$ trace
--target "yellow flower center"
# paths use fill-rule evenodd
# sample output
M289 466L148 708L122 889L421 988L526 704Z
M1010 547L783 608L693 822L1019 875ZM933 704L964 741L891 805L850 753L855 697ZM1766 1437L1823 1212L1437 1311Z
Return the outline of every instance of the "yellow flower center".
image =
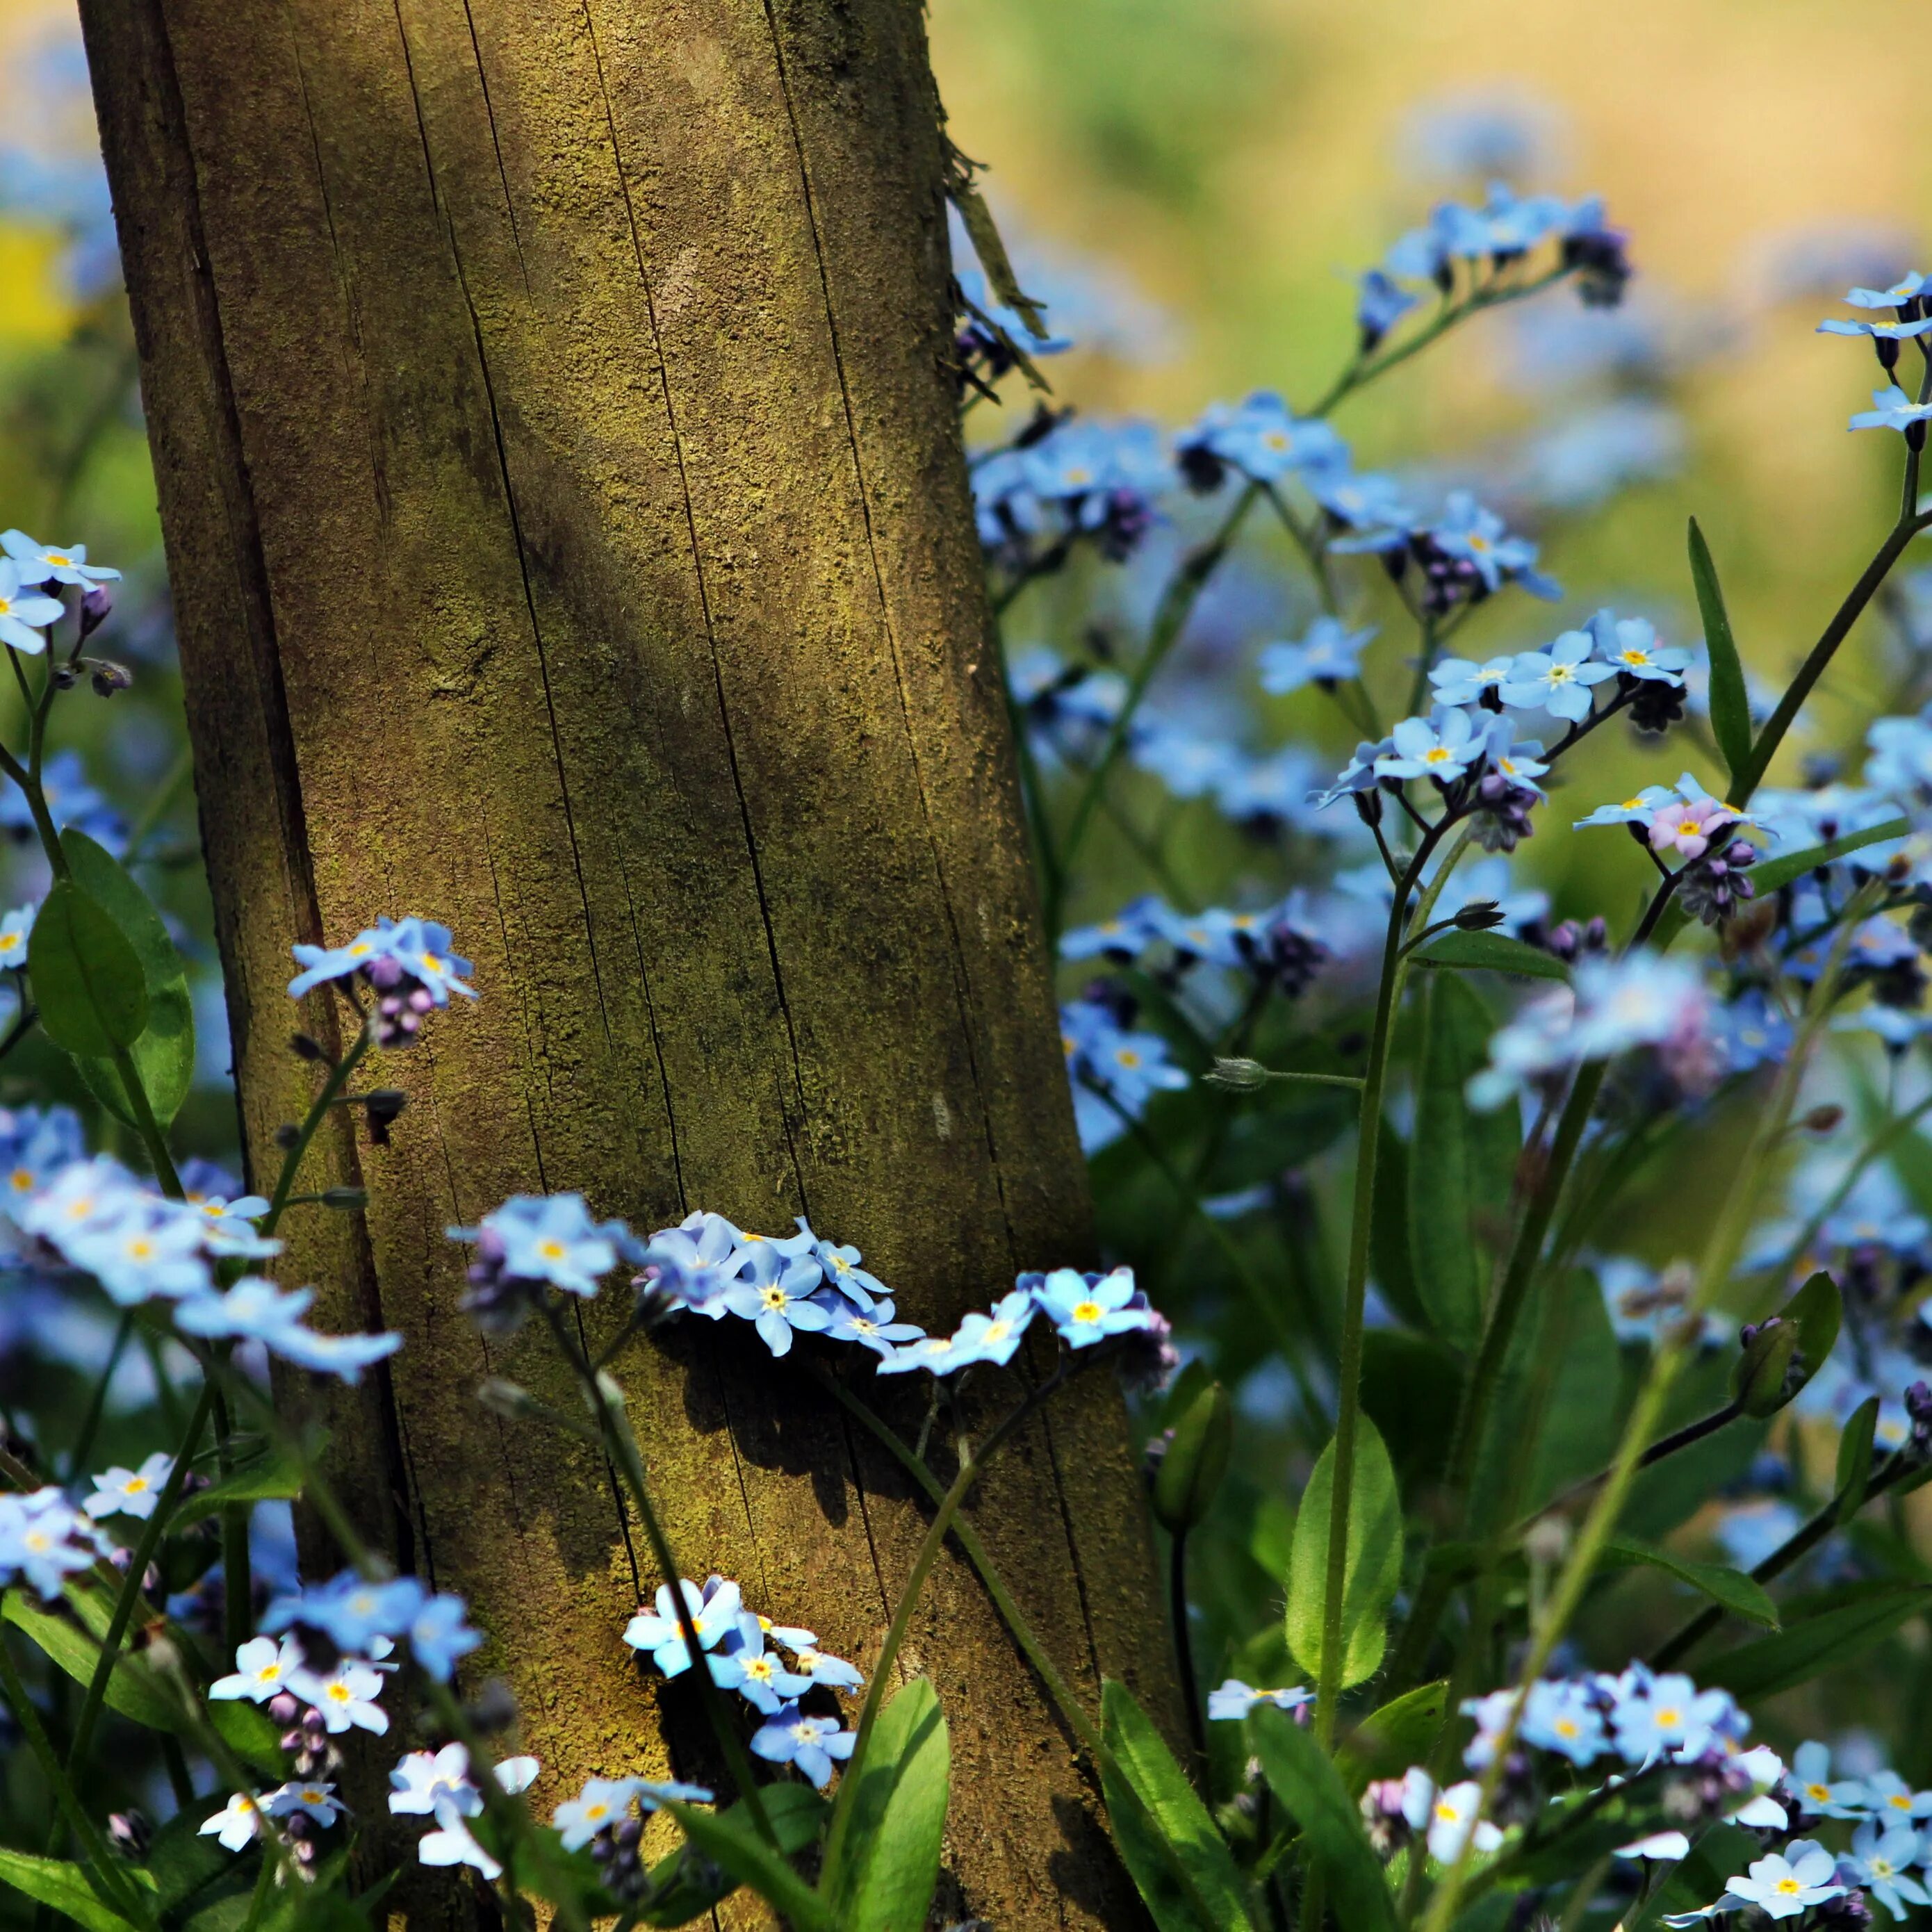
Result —
M600 1802L595 1802L586 1807L585 1814L586 1822L595 1822L602 1819L608 1814L610 1808L608 1804Z
M539 1244L538 1252L545 1260L556 1261L563 1259L567 1253L563 1244L554 1240L548 1240Z
M21 1167L15 1169L10 1178L10 1185L16 1192L26 1192L32 1190L34 1184L34 1176L31 1170Z
M1894 1808L1910 1811L1912 1802L1910 1798L1903 1794L1896 1794L1891 1796L1887 1802Z
M1457 1808L1445 1802L1439 1802L1434 1806L1434 1815L1438 1820L1444 1823L1451 1824L1460 1822L1460 1814Z
M1784 1895L1795 1895L1802 1890L1801 1884L1793 1877L1788 1876L1778 1881L1776 1888L1779 1894Z
M987 1345L996 1344L1004 1340L1011 1332L1011 1323L1004 1321L995 1321L989 1324L984 1334L983 1340Z
M1656 1714L1656 1721L1660 1726L1676 1727L1681 1726L1682 1720L1682 1713L1674 1707L1666 1707L1658 1710Z
M1622 662L1634 665L1646 664L1648 662L1648 652L1645 650L1632 648L1619 653Z
M1573 667L1562 664L1556 664L1552 665L1548 675L1548 681L1552 684L1562 684L1572 680L1574 675Z
M1450 762L1450 754L1446 748L1438 746L1431 748L1424 754L1424 762L1432 765Z
M1579 1727L1574 1720L1566 1718L1556 1720L1552 1727L1558 1736L1567 1738L1574 1738L1579 1735Z
M124 1492L130 1496L146 1492L150 1486L148 1479L136 1474L130 1478L124 1486Z
M50 551L44 554L44 561L54 566L62 568L71 567L72 560L67 554L54 551Z
M1814 1783L1806 1786L1807 1797L1821 1802L1828 1801L1830 1795L1828 1787L1822 1783Z
M774 1666L772 1660L768 1657L760 1657L746 1666L746 1673L748 1676L760 1681L767 1680L772 1676Z
M1490 541L1480 535L1472 535L1468 539L1470 549L1480 553L1488 550L1491 547Z
M280 1672L279 1660L269 1663L259 1668L256 1673L256 1682L265 1683L277 1680Z
M787 1298L785 1292L782 1287L774 1285L763 1289L761 1294L762 1306L767 1310L782 1310L786 1305Z
M1098 1322L1102 1318L1104 1312L1100 1304L1090 1298L1078 1303L1072 1310L1072 1319L1077 1323L1089 1324Z
M1137 1050L1123 1048L1118 1052L1115 1057L1119 1065L1130 1070L1138 1067L1142 1063L1142 1057Z
M338 1682L328 1685L326 1694L330 1699L338 1704L346 1704L352 1700L350 1691L345 1684Z

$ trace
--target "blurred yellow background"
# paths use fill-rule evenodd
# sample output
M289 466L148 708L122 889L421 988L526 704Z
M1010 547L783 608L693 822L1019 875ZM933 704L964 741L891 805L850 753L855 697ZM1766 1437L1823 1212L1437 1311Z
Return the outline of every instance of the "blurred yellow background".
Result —
M1469 92L1513 94L1550 110L1556 164L1526 185L1604 195L1640 269L1636 292L1677 300L1694 323L1736 334L1738 350L1701 366L1678 398L1690 422L1690 461L1677 484L1614 505L1581 545L1570 538L1549 559L1566 584L1649 582L1683 598L1682 516L1694 508L1716 548L1747 652L1768 676L1796 657L1874 544L1890 506L1898 451L1892 439L1848 436L1844 424L1880 378L1870 356L1810 331L1834 306L1819 298L1762 310L1762 255L1793 231L1890 231L1922 245L1932 173L1924 76L1932 67L1932 10L1890 0L1856 8L1803 0L1627 0L1610 8L1555 0L932 0L933 50L956 140L990 169L988 195L1028 249L1111 262L1175 320L1172 355L1150 364L1070 357L1054 365L1055 388L1082 404L1183 422L1210 400L1266 384L1304 400L1318 391L1351 343L1349 272L1370 263L1449 186L1405 165L1404 136L1420 106ZM1521 418L1523 406L1497 381L1508 318L1489 318L1341 415L1365 464L1471 447Z

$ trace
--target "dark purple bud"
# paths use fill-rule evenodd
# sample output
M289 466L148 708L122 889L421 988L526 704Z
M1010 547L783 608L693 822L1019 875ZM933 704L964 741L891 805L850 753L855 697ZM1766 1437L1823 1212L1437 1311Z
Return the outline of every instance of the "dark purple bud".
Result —
M104 586L91 586L82 596L80 607L80 637L84 640L105 622L112 608L112 598Z

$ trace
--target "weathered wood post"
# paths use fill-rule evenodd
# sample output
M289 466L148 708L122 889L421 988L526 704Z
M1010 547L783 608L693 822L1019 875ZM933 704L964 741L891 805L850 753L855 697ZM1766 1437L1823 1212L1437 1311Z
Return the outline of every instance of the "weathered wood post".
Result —
M287 1050L289 944L415 910L452 926L484 997L381 1070L413 1102L385 1148L340 1124L326 1158L372 1195L366 1216L311 1214L295 1228L287 1279L317 1282L326 1317L406 1332L393 1372L333 1403L334 1465L367 1531L401 1562L469 1594L492 1640L478 1661L516 1688L546 1808L591 1772L662 1769L678 1750L619 1634L649 1575L596 1459L484 1412L473 1390L487 1372L562 1393L537 1338L486 1344L456 1309L463 1256L442 1235L515 1191L572 1189L647 1229L698 1204L774 1227L805 1211L901 1290L902 1312L934 1328L1090 1240L949 387L941 148L919 8L891 0L82 0L140 351L248 1142L259 1174L310 1088ZM878 1643L922 1526L904 1486L804 1378L734 1332L702 1328L621 1363L676 1543L688 1569L737 1575L752 1602L862 1660ZM1020 1928L1136 1920L1064 1733L964 1566L945 1564L928 1592L911 1663L932 1676L952 1720L956 1775L947 1856L965 1911ZM1095 1388L1053 1413L990 1478L976 1511L1023 1603L1088 1696L1104 1670L1168 1709L1168 1645L1118 1400Z

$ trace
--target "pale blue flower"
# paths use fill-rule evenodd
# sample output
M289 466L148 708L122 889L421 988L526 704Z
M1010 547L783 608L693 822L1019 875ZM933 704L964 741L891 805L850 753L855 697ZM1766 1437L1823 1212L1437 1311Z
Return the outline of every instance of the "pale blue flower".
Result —
M593 1778L586 1781L578 1798L560 1803L553 1814L553 1824L560 1834L562 1849L568 1852L582 1850L592 1839L628 1816L641 1780L634 1778L611 1779Z
M118 1514L146 1520L152 1518L173 1467L173 1458L164 1451L155 1451L144 1460L137 1470L116 1465L92 1478L94 1491L82 1504L86 1514L94 1519Z
M917 1341L923 1337L924 1331L916 1324L896 1321L894 1303L889 1298L876 1300L868 1310L862 1312L855 1306L842 1301L832 1308L827 1334L832 1340L854 1342L869 1348L882 1358L890 1357L896 1345Z
M1576 830L1616 824L1640 823L1648 825L1658 811L1672 802L1676 795L1670 788L1652 784L1618 802L1597 807L1586 818L1574 822Z
M1379 782L1376 768L1382 759L1394 752L1393 740L1386 738L1378 742L1363 741L1358 745L1350 760L1328 789L1309 792L1309 803L1317 812L1324 809L1343 797L1374 790Z
M808 1717L794 1703L783 1706L753 1736L749 1744L754 1754L770 1762L794 1765L821 1790L830 1782L834 1760L848 1760L856 1741L855 1733L842 1730L837 1718Z
M264 1279L244 1276L224 1293L201 1294L183 1302L176 1311L176 1325L190 1333L208 1338L260 1340L272 1353L296 1364L356 1383L364 1368L392 1354L403 1345L400 1333L325 1336L306 1328L299 1319L315 1299L312 1288L284 1292Z
M412 1654L426 1672L437 1683L450 1682L457 1660L481 1646L482 1634L466 1623L467 1608L461 1597L443 1592L426 1598L410 1620L406 1634Z
M946 1346L950 1370L980 1364L1005 1366L1018 1348L1038 1306L1031 1294L1017 1289L1003 1298L990 1312L968 1313Z
M64 607L58 600L27 587L20 567L10 560L0 562L0 642L23 655L39 655L46 649L46 629L64 615Z
M1912 272L1884 290L1855 286L1842 298L1847 305L1870 309L1903 308L1922 294L1927 286L1926 277Z
M1593 704L1591 687L1615 676L1613 668L1594 658L1595 640L1588 632L1577 629L1560 634L1545 651L1521 653L1515 659L1510 678L1500 688L1499 694L1505 704L1520 709L1540 709L1570 722L1579 722L1589 716Z
M299 998L326 981L352 977L388 950L388 935L379 928L365 928L341 946L332 949L298 943L292 948L292 955L302 970L290 982L287 989L290 997Z
M1266 1702L1284 1711L1292 1711L1312 1702L1312 1694L1304 1688L1256 1689L1230 1677L1208 1696L1208 1717L1213 1721L1236 1721L1244 1720L1257 1703Z
M736 1690L750 1704L768 1716L810 1688L812 1680L788 1669L778 1654L766 1648L759 1618L748 1613L740 1617L736 1629L707 1661L712 1680L723 1688Z
M1875 1817L1862 1823L1854 1833L1846 1862L1858 1883L1880 1900L1895 1919L1904 1918L1906 1904L1924 1906L1932 1902L1922 1882L1910 1875L1908 1868L1922 1861L1920 1834L1907 1823L1885 1824Z
M452 934L448 927L410 915L392 926L387 920L382 921L386 952L430 994L436 1006L446 1006L452 992L472 999L478 996L464 978L474 969L470 962L452 954Z
M1406 313L1418 304L1418 297L1400 286L1381 268L1370 268L1358 278L1356 315L1360 344L1364 353L1371 352Z
M690 1656L669 1586L660 1586L656 1593L654 1613L640 1609L626 1628L622 1640L633 1648L650 1652L657 1668L667 1677L679 1676L690 1667ZM682 1580L680 1586L701 1649L710 1652L735 1630L743 1609L739 1585L716 1574L708 1579L702 1590L688 1580Z
M1616 619L1611 612L1599 612L1588 627L1597 642L1598 656L1620 674L1646 681L1661 682L1682 688L1684 672L1691 661L1691 653L1684 648L1659 645L1654 626L1642 618Z
M1815 332L1845 337L1862 337L1869 340L1896 341L1918 337L1932 329L1932 316L1924 316L1912 320L1886 322L1834 318L1820 322Z
M1640 1766L1665 1754L1690 1758L1699 1756L1721 1738L1734 1734L1741 1720L1735 1703L1728 1694L1717 1689L1700 1690L1688 1677L1676 1672L1648 1676L1616 1702L1610 1715L1617 1747L1629 1765Z
M1831 1779L1829 1748L1815 1740L1801 1744L1791 1759L1791 1786L1804 1810L1810 1815L1840 1819L1861 1818L1872 1810L1864 1780L1856 1779Z
M1486 691L1497 690L1514 675L1514 656L1506 655L1495 656L1480 664L1455 657L1442 660L1431 668L1429 674L1436 703L1447 706L1474 706Z
M1848 426L1852 430L1874 428L1888 428L1903 431L1932 419L1932 403L1916 403L1895 383L1873 392L1873 410L1853 415Z
M580 1194L571 1192L548 1196L515 1196L483 1217L478 1228L448 1228L451 1239L472 1242L486 1229L502 1244L502 1272L524 1281L542 1282L586 1299L596 1295L600 1277L614 1270L628 1234L620 1221L594 1221Z
M1482 506L1467 491L1455 491L1447 498L1442 515L1429 528L1428 534L1442 554L1472 566L1486 591L1494 592L1506 580L1516 582L1533 595L1549 600L1561 595L1557 585L1534 570L1538 548L1525 538L1509 535L1502 518Z
M1286 694L1312 682L1334 683L1348 681L1360 676L1361 652L1378 633L1372 625L1352 631L1340 619L1324 614L1316 618L1299 641L1274 643L1264 646L1260 654L1260 680L1264 689L1274 694Z
M191 1210L182 1214L157 1198L151 1204L137 1196L118 1218L68 1233L58 1243L65 1257L74 1267L92 1275L118 1306L130 1307L158 1298L180 1299L209 1294L214 1280L203 1250L200 1216Z
M16 528L0 532L0 548L14 566L20 582L31 586L50 582L85 588L104 582L118 580L122 574L118 570L88 563L86 545L44 546Z
M379 1639L392 1639L403 1634L420 1611L426 1595L423 1584L412 1576L371 1580L350 1569L331 1579L272 1600L260 1619L261 1630L274 1634L303 1624L323 1632L344 1652L354 1654L370 1654Z
M737 1280L725 1289L722 1299L728 1311L751 1322L775 1358L789 1353L795 1332L823 1332L831 1325L831 1312L814 1296L824 1282L824 1270L818 1261L806 1254L788 1257L772 1243L754 1252L750 1278Z
M38 904L30 904L8 911L0 920L0 970L22 970L26 968L32 926L38 909Z
M1184 461L1190 448L1202 448L1257 482L1276 482L1297 470L1346 465L1347 446L1325 421L1296 419L1278 394L1258 391L1234 409L1217 404L1178 441Z
M1881 1769L1863 1780L1867 1802L1880 1822L1892 1827L1901 1822L1916 1823L1932 1816L1932 1790L1914 1790L1894 1770Z
M721 1215L698 1210L674 1228L658 1231L651 1237L641 1258L640 1276L648 1279L660 1292L683 1308L719 1320L727 1312L722 1297L737 1273L734 1262L742 1245L740 1232Z
M1603 1716L1584 1684L1567 1680L1540 1680L1532 1686L1525 1702L1518 1735L1524 1743L1555 1752L1580 1767L1588 1765L1609 1747Z
M1460 778L1480 756L1484 741L1468 710L1439 708L1430 718L1412 718L1402 720L1393 728L1390 754L1376 758L1374 770L1378 778L1432 778L1446 782Z
M1811 1840L1801 1839L1788 1846L1784 1855L1770 1853L1750 1864L1747 1874L1727 1880L1726 1895L1757 1906L1774 1921L1800 1916L1813 1906L1844 1895L1847 1888L1834 1880L1838 1864L1834 1855Z
M1352 472L1345 469L1322 467L1311 472L1302 480L1310 494L1335 523L1354 530L1406 531L1417 523L1419 513L1395 478L1379 473Z
M1040 1308L1054 1324L1061 1340L1076 1349L1090 1346L1113 1335L1149 1328L1156 1318L1136 1287L1132 1270L1121 1267L1106 1275L1087 1274L1070 1268L1055 1270L1041 1278L1023 1277Z
M834 1244L814 1234L804 1216L796 1217L800 1230L812 1238L811 1255L820 1264L826 1286L862 1312L870 1311L877 1300L890 1296L891 1291L878 1278L861 1266L862 1254L854 1245Z

